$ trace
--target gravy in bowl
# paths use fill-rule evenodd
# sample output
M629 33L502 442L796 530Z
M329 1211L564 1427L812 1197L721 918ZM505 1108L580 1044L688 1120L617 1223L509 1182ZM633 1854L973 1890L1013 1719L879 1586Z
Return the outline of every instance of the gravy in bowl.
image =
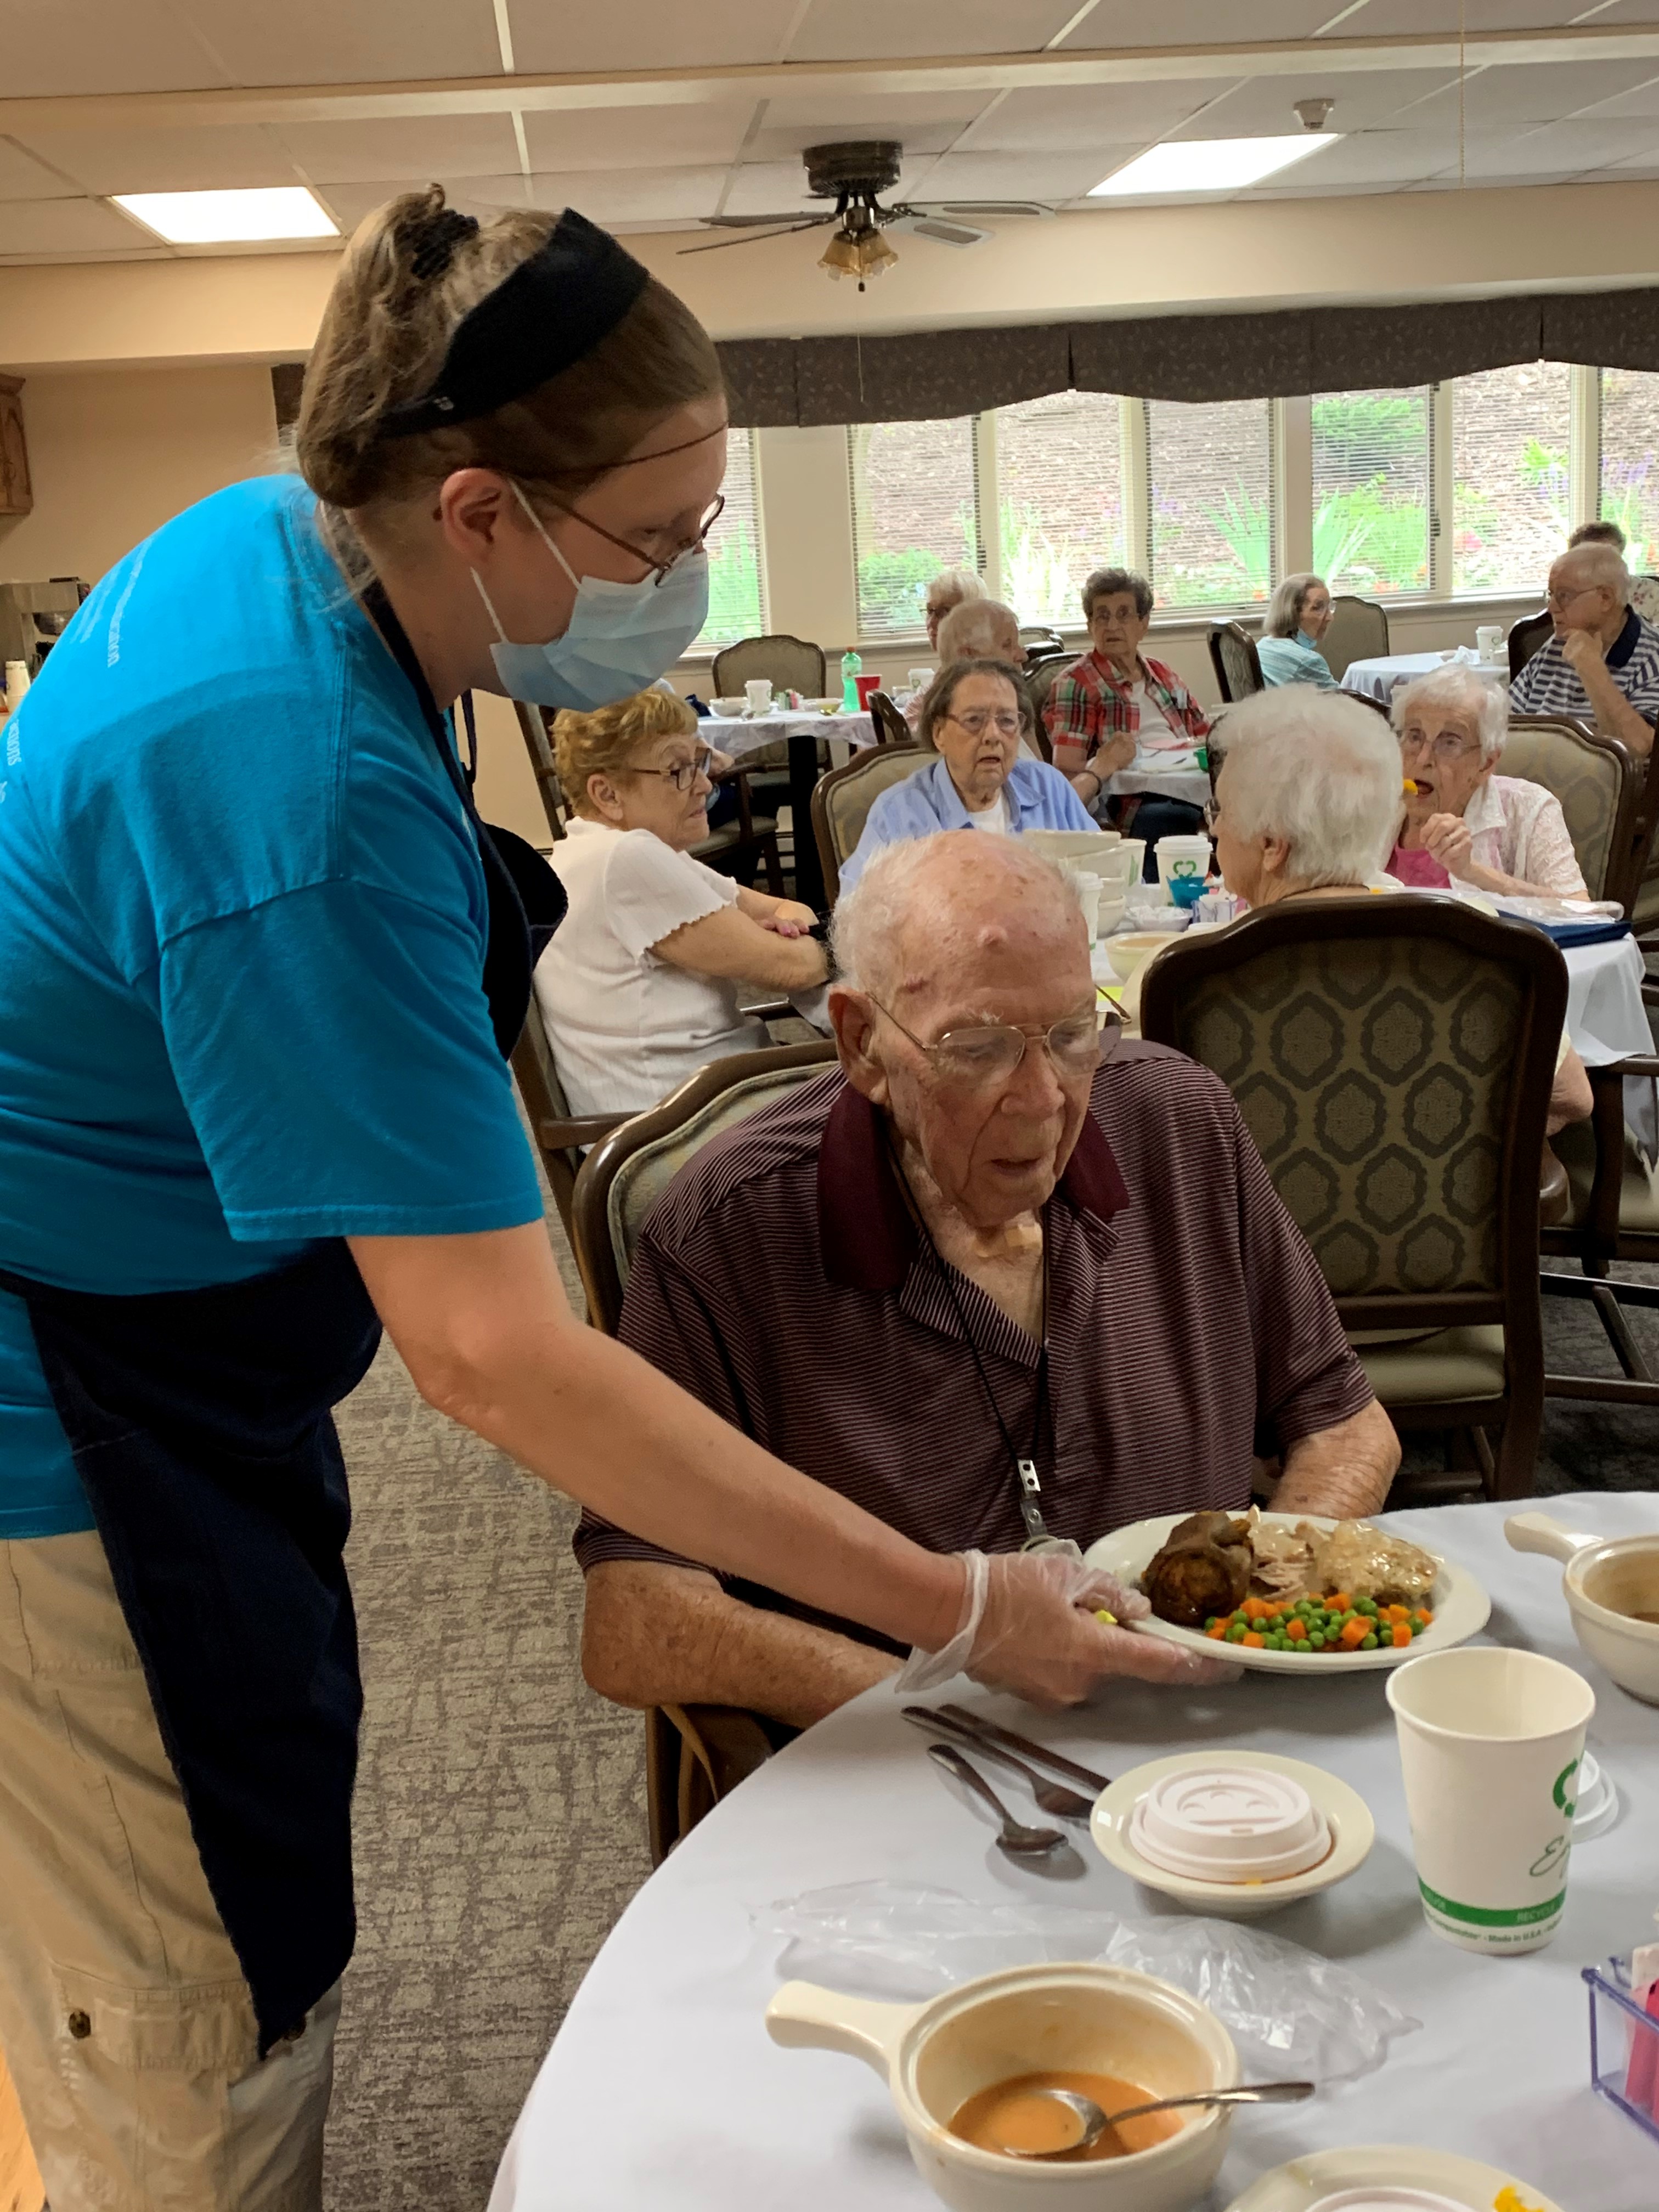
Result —
M1105 2113L1152 2101L1156 2094L1120 2077L1089 2072L1054 2070L1035 2072L1011 2078L977 2092L959 2108L950 2123L951 2133L979 2148L1001 2154L1057 2154L1056 2162L1088 2162L1119 2157L1151 2148L1174 2135L1183 2123L1178 2112L1152 2113L1126 2121L1121 2130L1109 2126L1088 2149L1070 2150L1078 2133L1075 2114L1050 2098L1036 2093L1061 2088L1089 2098Z

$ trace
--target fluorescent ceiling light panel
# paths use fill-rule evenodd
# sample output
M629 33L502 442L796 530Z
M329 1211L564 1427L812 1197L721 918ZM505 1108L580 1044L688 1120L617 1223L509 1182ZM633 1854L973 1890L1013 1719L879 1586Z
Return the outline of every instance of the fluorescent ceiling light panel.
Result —
M185 245L298 240L339 235L337 225L308 189L296 186L113 195L115 204L167 242Z
M1089 197L1164 195L1231 191L1251 185L1336 143L1343 134L1301 132L1287 136L1164 142L1153 146L1090 190Z

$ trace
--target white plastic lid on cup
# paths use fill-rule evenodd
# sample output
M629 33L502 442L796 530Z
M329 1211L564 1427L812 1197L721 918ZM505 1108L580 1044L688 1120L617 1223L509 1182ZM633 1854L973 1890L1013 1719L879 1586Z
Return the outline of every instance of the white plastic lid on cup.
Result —
M1333 1843L1328 1822L1304 1788L1291 1777L1264 1769L1217 1766L1187 1770L1164 1777L1137 1802L1130 1820L1130 1838L1138 1852L1153 1865L1191 1880L1222 1882L1253 1882L1288 1878L1317 1864L1328 1856Z
M1588 1750L1583 1755L1576 1780L1577 1796L1572 1838L1576 1844L1590 1840L1612 1826L1618 1818L1620 1803L1616 1785Z
M1384 2185L1343 2190L1321 2198L1306 2209L1306 2212L1468 2212L1467 2205L1434 2192L1407 2187Z

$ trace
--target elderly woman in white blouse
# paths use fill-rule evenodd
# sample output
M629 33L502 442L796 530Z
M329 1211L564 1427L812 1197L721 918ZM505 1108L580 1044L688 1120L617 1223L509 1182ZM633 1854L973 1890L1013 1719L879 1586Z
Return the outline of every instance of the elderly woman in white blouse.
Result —
M808 934L817 919L811 908L741 886L694 859L690 848L707 836L711 756L690 707L671 692L654 688L591 714L561 713L554 726L555 763L574 817L554 860L568 899L567 915L535 969L535 991L568 1105L577 1115L636 1111L655 1103L702 1065L729 1054L767 1047L765 1024L742 1012L740 982L785 992L810 990L826 978L824 949Z
M1587 892L1559 801L1536 782L1496 774L1508 727L1507 693L1467 668L1453 665L1431 672L1395 691L1391 709L1407 782L1404 819L1387 869L1413 887L1445 889L1455 881L1492 894L1586 897Z

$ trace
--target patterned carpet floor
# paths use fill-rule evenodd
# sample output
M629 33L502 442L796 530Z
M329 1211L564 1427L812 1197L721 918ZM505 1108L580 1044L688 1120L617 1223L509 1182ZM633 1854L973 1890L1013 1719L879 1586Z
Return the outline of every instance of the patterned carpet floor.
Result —
M567 1546L574 1510L422 1405L389 1349L341 1413L357 1510L350 1556L360 1612L367 1706L356 1824L361 1939L347 1981L327 2166L330 2212L478 2212L522 2098L585 1970L647 1869L641 1720L592 1697L579 1674L580 1583ZM1655 1487L1659 1416L1557 1403L1547 1410L1539 1491ZM1613 1362L1588 1310L1554 1300L1544 1310L1550 1365L1613 1373ZM1638 1340L1659 1369L1659 1316L1633 1318Z

